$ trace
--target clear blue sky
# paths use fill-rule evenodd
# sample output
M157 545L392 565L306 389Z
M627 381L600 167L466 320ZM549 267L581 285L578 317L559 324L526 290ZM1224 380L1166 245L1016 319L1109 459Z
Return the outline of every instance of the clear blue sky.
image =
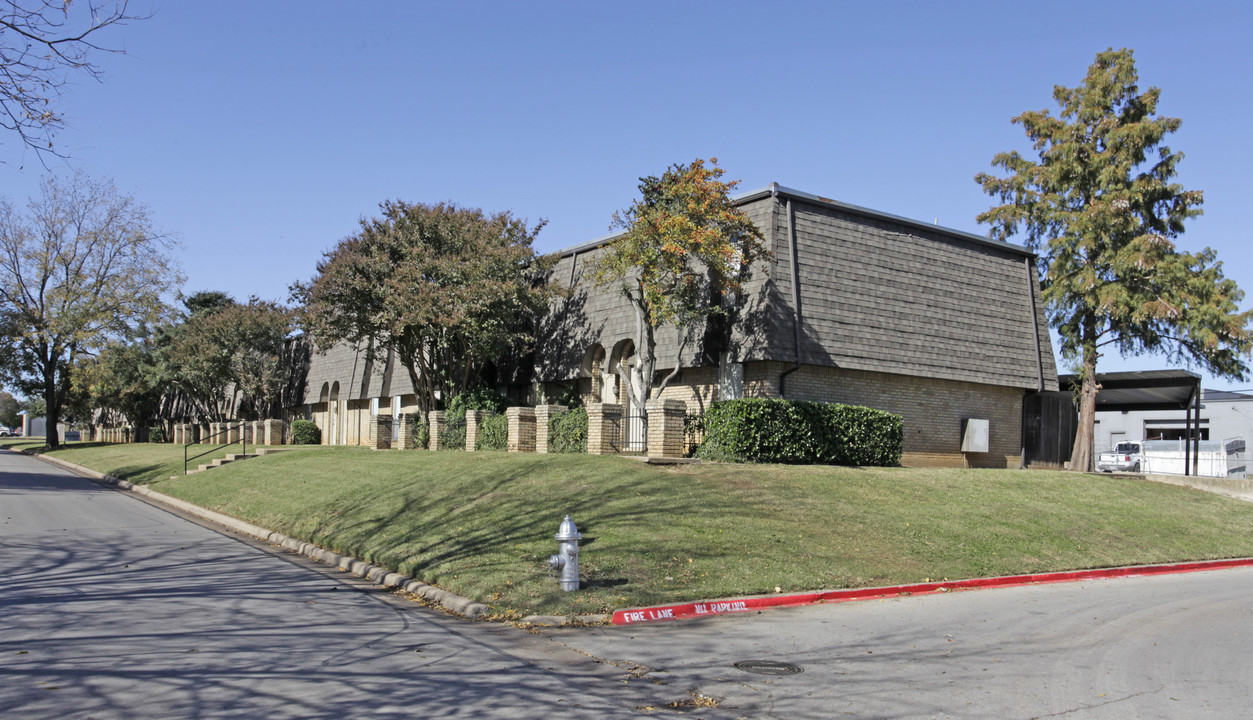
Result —
M607 233L611 213L633 200L638 176L660 173L670 163L714 156L743 189L780 184L831 198L982 234L974 218L991 204L973 180L998 151L1029 148L1011 117L1027 109L1053 108L1052 86L1078 84L1098 50L1133 47L1143 86L1163 89L1160 112L1184 120L1168 145L1187 154L1179 181L1206 194L1205 215L1193 222L1180 243L1188 249L1212 246L1243 289L1253 291L1247 236L1253 225L1250 125L1253 5L1240 2L630 2L387 2L135 0L134 10L153 15L101 38L127 54L99 57L107 81L77 80L62 101L72 126L58 137L73 166L115 183L151 207L159 227L179 237L187 292L210 289L285 301L290 283L311 277L318 258L389 197L422 203L445 200L550 221L540 237L541 251L578 244ZM18 201L35 193L44 170L38 159L1 137L0 193ZM1160 357L1126 361L1112 355L1101 362L1104 371L1165 367ZM1252 388L1253 383L1206 380L1207 387Z

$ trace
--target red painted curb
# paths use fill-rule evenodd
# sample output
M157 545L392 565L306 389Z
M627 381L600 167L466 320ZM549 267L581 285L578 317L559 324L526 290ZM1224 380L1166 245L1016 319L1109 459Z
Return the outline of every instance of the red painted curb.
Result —
M1049 573L973 579L871 588L840 590L688 603L615 611L610 622L616 625L635 624L750 611L766 608L940 593L994 587L1006 587L1050 583L1073 582L1086 580L1192 572L1248 566L1253 566L1253 558L1236 559Z

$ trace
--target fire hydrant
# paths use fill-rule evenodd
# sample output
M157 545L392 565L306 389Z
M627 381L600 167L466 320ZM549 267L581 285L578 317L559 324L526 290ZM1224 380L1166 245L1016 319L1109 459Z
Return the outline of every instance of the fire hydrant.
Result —
M559 582L562 590L567 591L573 591L579 588L578 554L579 550L578 541L583 537L568 514L562 522L555 537L559 545L559 553L549 557L548 564L550 570L560 572Z

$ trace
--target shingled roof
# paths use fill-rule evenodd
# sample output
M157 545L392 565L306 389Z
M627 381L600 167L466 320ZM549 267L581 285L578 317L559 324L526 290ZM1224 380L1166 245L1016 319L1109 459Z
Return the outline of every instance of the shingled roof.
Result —
M795 239L801 325L799 354L801 363L1040 390L1057 389L1057 375L1031 251L1016 245L852 205L773 184L735 197L736 202L762 229L774 259L754 269L733 344L738 360L797 360L791 243ZM584 263L615 235L563 250L552 279L575 287L573 297L557 306L546 324L536 356L540 380L568 379L577 375L583 351L594 342L606 347L633 334L634 320L624 300L612 290L593 290L580 282ZM663 365L674 351L670 332L659 333L658 360ZM700 364L700 348L693 348L680 362L685 366Z

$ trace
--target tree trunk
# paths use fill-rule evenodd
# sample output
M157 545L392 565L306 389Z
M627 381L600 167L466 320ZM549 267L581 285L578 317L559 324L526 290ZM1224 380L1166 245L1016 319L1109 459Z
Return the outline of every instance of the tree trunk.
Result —
M45 367L44 372L45 378L44 389L45 411L45 427L46 447L50 450L58 449L60 445L59 433L57 431L60 415L60 404L56 385L55 372ZM55 368L55 360L52 367Z
M1085 351L1080 393L1078 426L1070 460L1070 469L1079 472L1091 472L1093 468L1093 452L1096 396L1099 390L1096 375L1096 365L1097 353L1093 351Z

